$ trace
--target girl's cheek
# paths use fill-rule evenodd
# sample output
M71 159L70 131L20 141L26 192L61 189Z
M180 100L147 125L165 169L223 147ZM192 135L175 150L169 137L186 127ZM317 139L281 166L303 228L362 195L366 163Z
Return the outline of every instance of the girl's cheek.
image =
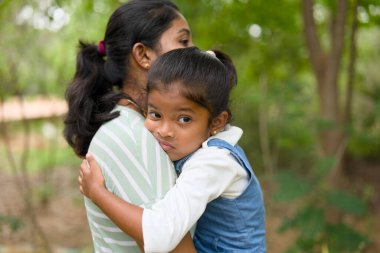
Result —
M152 132L154 128L153 125L154 125L153 122L148 119L146 119L144 123L144 126L151 132Z
M149 130L150 130L149 127L150 126L149 119L146 119L144 122L144 126Z

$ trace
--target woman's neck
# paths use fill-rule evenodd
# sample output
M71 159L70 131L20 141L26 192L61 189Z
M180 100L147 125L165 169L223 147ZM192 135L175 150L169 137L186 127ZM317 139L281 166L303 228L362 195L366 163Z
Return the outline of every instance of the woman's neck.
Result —
M138 88L129 89L125 88L121 90L123 93L128 95L132 100L140 106L140 107L145 108L146 104L146 91L142 89L136 89Z
M124 85L122 89L122 92L127 95L133 100L131 101L128 99L124 99L120 100L118 104L130 107L140 113L144 114L146 106L146 89L145 87L141 87L135 84L130 84L128 85Z
M133 101L137 106L140 111L145 111L147 100L146 91L147 85L147 74L145 69L141 69L132 61L129 65L129 70L125 77L124 78L124 84L123 82L122 92L128 95Z

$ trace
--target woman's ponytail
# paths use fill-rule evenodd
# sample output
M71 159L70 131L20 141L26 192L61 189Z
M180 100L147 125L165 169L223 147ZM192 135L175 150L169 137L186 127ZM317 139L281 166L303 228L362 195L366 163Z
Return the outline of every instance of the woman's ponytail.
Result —
M79 41L79 51L77 57L76 72L72 81L66 92L66 100L68 104L68 112L64 122L64 136L69 145L72 147L77 155L83 157L87 153L90 142L95 133L102 124L118 116L118 113L110 113L118 101L123 95L120 93L114 93L110 82L105 78L104 65L105 62L103 53L99 51L98 46Z
M112 112L119 99L129 97L121 92L127 83L134 90L133 83L124 80L131 70L129 68L129 57L135 43L141 43L150 48L156 48L162 35L180 15L177 7L170 1L163 0L151 1L130 0L116 9L110 18L102 41L97 45L80 42L75 75L66 93L66 98L68 105L68 112L64 122L64 137L77 155L84 156L87 152L91 141L96 132L102 124L117 117L120 113Z

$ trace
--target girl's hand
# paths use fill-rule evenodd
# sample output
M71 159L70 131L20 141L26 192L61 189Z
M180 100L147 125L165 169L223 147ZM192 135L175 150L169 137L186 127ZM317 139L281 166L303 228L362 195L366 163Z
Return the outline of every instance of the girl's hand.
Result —
M78 180L80 192L87 197L91 199L93 199L94 195L99 190L104 190L105 188L104 182L104 178L100 169L95 159L91 154L87 154L85 159L83 160L81 164L80 169Z

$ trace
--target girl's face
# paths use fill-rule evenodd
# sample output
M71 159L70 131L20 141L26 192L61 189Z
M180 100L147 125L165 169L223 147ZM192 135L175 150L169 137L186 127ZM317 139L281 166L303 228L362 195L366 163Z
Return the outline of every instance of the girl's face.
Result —
M207 109L182 96L179 91L181 84L172 84L169 90L153 90L148 95L148 104L147 117L145 121L145 126L154 136L172 161L176 161L197 150L201 145L210 135L210 129L209 122L210 114Z

